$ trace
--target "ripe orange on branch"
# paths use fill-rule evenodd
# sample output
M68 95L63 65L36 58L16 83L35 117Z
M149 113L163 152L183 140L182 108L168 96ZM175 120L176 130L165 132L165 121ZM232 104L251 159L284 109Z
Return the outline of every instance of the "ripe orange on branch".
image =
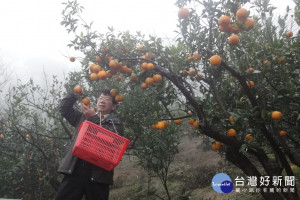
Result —
M223 27L227 27L230 23L230 17L226 15L224 15L220 17L218 21L218 24Z
M73 92L77 94L82 94L82 88L78 85L74 87Z
M210 64L213 66L217 66L221 64L222 60L220 56L218 55L213 55L209 60Z
M182 122L182 120L178 119L173 121L175 122L174 123L178 125L180 125Z
M236 134L236 133L235 129L231 128L232 129L227 130L227 135L230 136L235 136Z
M148 85L152 85L154 83L154 79L150 77L147 77L145 81L146 84Z
M247 134L245 137L246 141L248 141L254 139L252 135L251 134Z
M184 19L188 18L189 14L189 10L186 8L180 8L178 12L178 15L179 19Z
M112 89L110 90L110 94L112 97L116 97L118 93L117 90L118 89Z
M254 26L254 20L251 18L246 18L245 22L244 20L245 30L247 31L251 30Z
M120 102L124 100L124 96L121 94L117 94L115 97L116 102Z
M98 76L97 73L91 73L90 75L90 79L94 81L97 81L98 80Z
M159 74L154 74L156 75L152 75L154 76L152 77L155 83L158 83L162 81L162 76Z
M237 45L239 42L239 36L235 34L231 35L228 39L228 44L231 45Z
M287 33L286 31L286 36L288 37L292 37L293 36L293 32L292 31L288 31Z
M282 117L282 113L279 111L273 111L271 115L271 118L275 120L280 120Z
M288 133L286 131L282 130L280 132L280 136L284 136Z
M75 57L71 57L68 59L72 62L74 62L76 60Z
M236 15L237 19L244 22L246 20L249 15L248 10L244 8L241 8L237 10Z
M102 70L97 73L99 74L97 74L99 79L102 80L106 79L108 75L106 71Z

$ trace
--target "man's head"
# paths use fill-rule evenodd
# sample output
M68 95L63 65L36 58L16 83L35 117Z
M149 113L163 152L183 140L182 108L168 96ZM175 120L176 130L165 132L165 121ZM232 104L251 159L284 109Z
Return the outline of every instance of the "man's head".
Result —
M114 110L116 109L117 103L114 98L110 95L110 90L106 89L102 90L98 99L97 104L97 111L103 115L109 114Z

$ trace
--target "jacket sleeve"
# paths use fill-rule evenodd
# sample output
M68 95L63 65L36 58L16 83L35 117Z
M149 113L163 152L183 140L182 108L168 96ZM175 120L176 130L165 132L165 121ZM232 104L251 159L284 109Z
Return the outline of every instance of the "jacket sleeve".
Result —
M79 122L82 115L82 112L79 111L73 107L75 102L77 101L76 96L72 93L70 93L70 94L63 98L60 104L60 106L59 110L61 114L72 126L76 126Z

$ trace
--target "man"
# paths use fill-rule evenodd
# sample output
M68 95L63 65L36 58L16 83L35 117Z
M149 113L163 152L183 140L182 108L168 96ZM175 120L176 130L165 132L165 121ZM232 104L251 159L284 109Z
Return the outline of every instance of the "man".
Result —
M87 200L107 200L109 197L109 185L113 184L113 171L108 171L78 158L72 155L72 150L78 134L78 129L81 123L85 120L87 120L99 125L101 120L101 126L104 128L121 135L123 134L123 127L121 123L111 112L116 109L117 102L110 94L110 90L103 90L97 102L97 109L98 113L96 113L94 108L90 105L81 104L82 113L73 107L73 106L77 99L76 94L72 93L65 97L62 101L60 107L60 111L62 115L70 124L76 128L76 133L73 135L71 143L66 154L60 163L58 170L59 173L63 173L64 177L58 189L55 200L81 200L85 194Z

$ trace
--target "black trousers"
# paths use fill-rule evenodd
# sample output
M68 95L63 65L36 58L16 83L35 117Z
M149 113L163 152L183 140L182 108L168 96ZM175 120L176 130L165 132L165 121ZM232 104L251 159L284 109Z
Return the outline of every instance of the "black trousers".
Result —
M92 167L91 164L86 162L79 159L77 163L73 174L67 175L65 175L57 191L56 195L55 200L81 200L85 194L85 196L87 200L108 200L109 196L109 186L108 184L104 184L93 182L91 180L91 171Z

